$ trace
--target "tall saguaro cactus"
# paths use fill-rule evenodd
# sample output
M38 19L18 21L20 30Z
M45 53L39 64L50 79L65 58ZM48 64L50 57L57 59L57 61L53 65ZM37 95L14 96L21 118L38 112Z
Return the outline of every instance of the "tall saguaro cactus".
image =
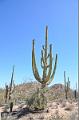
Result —
M35 53L35 47L34 49L35 41L33 40L32 46L33 44L32 49L32 65L33 73L37 81L41 83L43 88L50 83L53 79L55 74L57 63L57 53L56 55L54 67L53 72L52 71L52 65L53 61L52 52L52 44L50 44L50 49L48 54L48 26L46 26L46 30L45 43L45 47L44 45L42 46L41 55L41 66L43 70L43 74L41 78L38 72L37 65L36 67Z
M35 45L35 41L33 39L32 46L32 68L34 76L37 81L41 83L42 87L42 89L43 91L47 84L48 85L53 79L55 74L57 63L57 53L56 56L53 70L52 72L52 68L53 59L52 52L52 44L50 44L49 48L49 52L48 49L48 26L46 26L46 32L45 41L45 45L42 46L41 55L41 61L40 59L41 63L41 67L43 71L42 72L42 77L40 76L37 68L35 56L35 47L34 49ZM36 103L37 102L36 107L35 105L35 109L44 109L46 106L47 100L45 96L44 95L44 91L41 92L41 90L39 94L38 92L38 97L40 95L39 99L40 98L39 102L35 101L37 100L35 98L34 103ZM40 103L42 104L37 104Z
M65 90L66 99L68 98L68 94L70 87L70 83L69 78L68 76L68 81L66 81L66 74L64 70L64 78Z

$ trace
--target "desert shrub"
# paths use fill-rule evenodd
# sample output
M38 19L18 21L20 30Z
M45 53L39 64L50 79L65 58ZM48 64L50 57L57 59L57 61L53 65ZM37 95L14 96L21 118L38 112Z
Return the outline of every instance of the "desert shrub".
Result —
M47 100L43 93L44 92L38 89L27 101L28 102L26 102L29 108L35 110L43 110L47 105Z

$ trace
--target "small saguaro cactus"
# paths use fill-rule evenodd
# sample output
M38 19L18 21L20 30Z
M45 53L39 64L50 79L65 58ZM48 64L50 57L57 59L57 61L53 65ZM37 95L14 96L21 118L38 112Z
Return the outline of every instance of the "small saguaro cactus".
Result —
M74 93L75 100L77 97L77 93L75 88Z
M14 91L14 89L15 87L13 78L14 74L14 65L13 68L11 79L10 85L6 85L5 94L5 103L10 102L10 112L12 112L13 104L14 103L10 100L12 99L11 96Z
M48 52L48 26L46 26L46 32L45 41L45 45L42 46L41 55L41 66L43 70L43 74L41 78L40 76L36 65L35 55L35 51L34 44L35 46L35 42L33 39L32 46L32 68L34 76L37 81L41 83L42 87L42 89L46 87L46 85L49 85L50 83L50 81L51 83L54 78L55 73L57 64L57 53L56 55L53 71L52 70L52 64L54 60L52 54L52 44L50 44L49 53Z
M76 89L74 91L74 96L76 100L77 97L77 81L76 84Z
M57 63L57 53L56 55L54 67L53 72L52 71L52 65L53 61L52 52L52 44L50 44L50 49L48 54L48 50L47 52L48 48L48 28L46 25L46 34L45 43L45 47L44 45L42 46L41 55L41 66L43 70L43 74L42 79L40 76L38 72L38 70L36 64L35 56L35 52L34 43L35 45L34 39L32 45L33 45L32 48L32 68L34 76L38 82L39 82L43 85L41 86L44 87L50 83L53 79L55 74ZM49 63L48 61L49 59Z
M15 87L13 78L14 74L14 65L13 67L12 76L11 77L11 81L9 87L9 101L11 98L11 96L14 91L14 89Z
M64 78L65 90L66 99L68 98L68 94L70 87L70 83L69 78L68 76L68 81L66 83L66 75L64 70Z
M8 85L5 85L5 103L7 103L8 93Z

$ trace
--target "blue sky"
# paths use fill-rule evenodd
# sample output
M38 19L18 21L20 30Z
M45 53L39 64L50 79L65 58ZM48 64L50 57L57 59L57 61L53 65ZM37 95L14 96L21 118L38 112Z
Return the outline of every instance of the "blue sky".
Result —
M58 61L56 73L53 82L52 80L52 84L59 83L63 83L64 79L63 77L64 75L64 70L66 71L66 75L70 77L71 84L72 88L75 88L76 81L78 80L78 56L77 58L78 52L78 41L77 37L78 31L77 25L78 27L78 1L76 0L38 0L40 1L34 0L0 0L0 87L4 87L5 83L9 83L11 77L12 67L14 64L15 66L15 73L14 77L16 84L21 83L25 81L29 81L33 79L34 81L34 77L33 75L31 62L32 60L31 53L32 55L32 39L35 38L35 48L36 60L40 74L41 74L40 59L42 44L44 44L45 40L45 28L47 24L48 26L48 38L49 44L52 43L53 47L53 55L55 59L55 54L58 53Z

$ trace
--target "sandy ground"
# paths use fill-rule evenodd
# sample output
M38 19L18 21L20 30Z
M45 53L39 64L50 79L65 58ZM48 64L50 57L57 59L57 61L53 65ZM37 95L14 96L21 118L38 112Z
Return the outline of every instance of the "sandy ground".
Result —
M48 106L44 112L38 113L33 113L35 114L31 113L27 114L18 119L19 120L32 120L30 119L35 120L42 120L40 119L47 120L53 120L54 117L55 118L59 117L64 119L62 120L78 120L78 102L76 101L71 103L66 101L67 102L58 102L48 103ZM13 111L18 111L24 108L26 108L26 105L22 106L23 105L17 105L19 106L15 105L13 108ZM4 107L0 107L0 112L3 112L4 111ZM52 119L48 119L51 118L52 118ZM48 109L48 113L47 111Z

